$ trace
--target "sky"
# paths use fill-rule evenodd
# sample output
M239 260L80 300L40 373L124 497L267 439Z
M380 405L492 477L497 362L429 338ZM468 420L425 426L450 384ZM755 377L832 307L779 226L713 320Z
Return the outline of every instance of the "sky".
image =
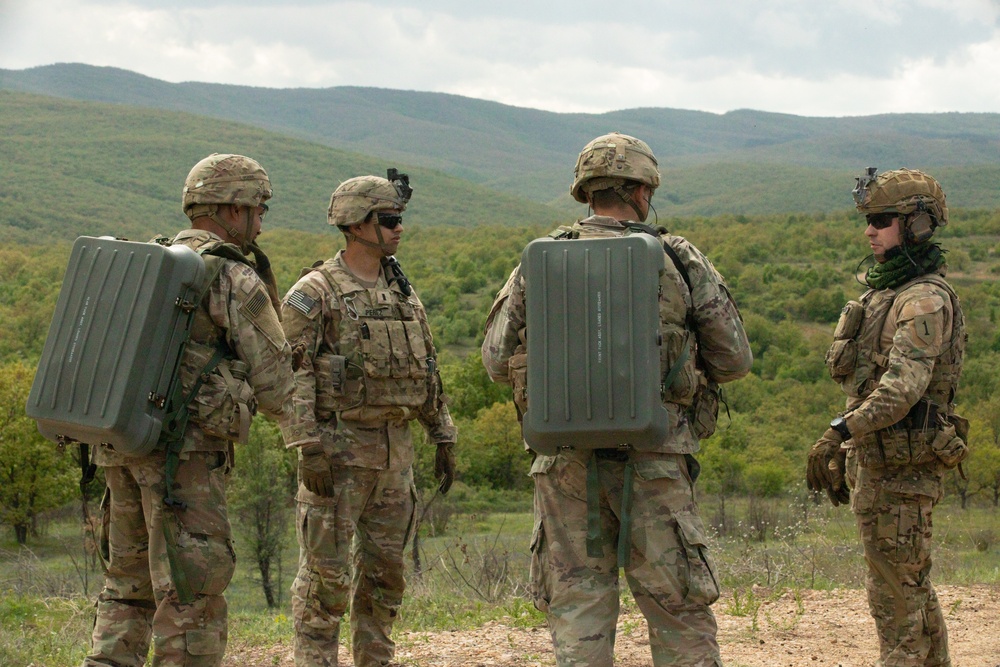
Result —
M302 0L182 0L172 3L150 0L0 0L0 69L22 69L66 61L122 68L170 82L194 81L280 88L361 86L449 93L548 111L597 113L642 107L665 107L715 112L750 109L807 116L847 116L910 112L1000 112L1000 0L603 0L380 0L376 1Z

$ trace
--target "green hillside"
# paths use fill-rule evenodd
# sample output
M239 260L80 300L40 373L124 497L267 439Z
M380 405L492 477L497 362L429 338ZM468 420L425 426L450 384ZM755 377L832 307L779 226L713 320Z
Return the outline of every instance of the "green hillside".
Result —
M316 89L278 89L195 83L171 84L120 69L63 64L18 71L0 70L0 87L64 97L180 111L239 121L324 145L442 171L489 187L575 211L567 193L577 152L588 139L617 129L646 139L660 157L667 197L661 198L659 209L664 215L737 214L840 210L849 207L853 176L864 166L923 168L940 175L954 207L1000 207L1000 191L988 185L1000 176L1000 114L893 114L864 117L816 118L743 110L720 114L661 108L628 109L601 114L558 114L445 94L355 87Z
M843 303L864 291L853 275L868 251L855 215L795 215L761 217L732 215L667 220L671 228L703 248L724 275L741 309L754 354L753 374L727 388L728 413L718 434L704 444L705 484L710 493L717 493L724 474L740 473L732 492L774 495L797 492L808 447L843 404L843 394L829 378L823 360ZM400 261L427 307L453 412L459 422L461 459L470 462L461 479L471 486L493 485L496 489L527 485L527 458L517 438L500 448L497 435L515 430L508 389L489 384L478 354L484 321L493 298L529 240L544 233L545 229L493 225L457 230L453 227L413 226L400 249ZM1000 413L1000 337L995 326L1000 308L997 256L1000 251L1000 213L956 211L939 236L948 253L949 277L963 303L969 339L958 403L959 411L973 421L972 437L984 453L996 452L997 464L973 463L967 469L974 480L986 473L1000 475L1000 423L995 416ZM33 364L41 350L69 250L69 241L44 244L6 244L0 251L0 368L21 358ZM289 230L273 235L267 244L282 294L292 285L301 267L334 253L340 243L335 235Z
M383 174L389 165L410 173L415 193L405 221L411 226L434 224L469 226L501 219L512 224L553 224L561 215L549 207L495 191L419 166L350 153L239 124L181 113L0 91L0 239L34 241L48 237L109 234L139 239L176 230L188 224L179 207L183 181L191 166L211 152L232 152L252 155L266 167L276 192L265 227L326 231L326 209L331 192L343 180L363 173Z

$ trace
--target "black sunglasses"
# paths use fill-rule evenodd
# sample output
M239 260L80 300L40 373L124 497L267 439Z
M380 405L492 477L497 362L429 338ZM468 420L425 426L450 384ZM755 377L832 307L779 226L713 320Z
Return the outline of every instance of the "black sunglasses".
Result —
M388 230L394 229L403 222L401 214L397 214L378 212L376 214L378 224Z
M866 216L867 223L877 230L882 230L891 226L895 218L899 217L899 214L894 212L883 212L885 213L870 214Z

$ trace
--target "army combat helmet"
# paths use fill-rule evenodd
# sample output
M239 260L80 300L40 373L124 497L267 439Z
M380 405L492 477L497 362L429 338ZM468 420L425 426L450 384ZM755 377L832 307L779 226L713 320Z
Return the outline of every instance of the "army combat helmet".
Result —
M613 189L628 203L635 207L624 187L629 181L645 184L654 190L660 185L660 175L654 154L646 143L634 137L616 132L596 137L589 142L579 154L574 173L574 180L569 193L580 203L590 203L590 194L598 190Z
M350 228L366 222L371 214L383 211L404 211L413 191L409 184L408 174L400 174L395 168L387 169L387 178L371 175L355 177L342 182L332 194L327 213L328 223L341 229L347 237L367 245L384 247L380 226L375 226L379 244L373 244L351 233Z
M876 168L870 166L862 175L856 178L857 185L853 192L857 210L867 216L883 213L898 214L902 219L903 241L909 244L917 244L929 240L936 229L948 224L948 212L945 195L939 183L932 177L918 170L904 169L893 170L878 174Z
M186 178L182 196L184 213L192 220L198 217L209 217L240 241L245 250L252 240L249 236L254 210L272 197L273 192L266 172L258 162L246 156L231 154L213 154L198 162L191 170ZM247 227L241 232L218 215L218 208L224 205L233 205L247 207Z

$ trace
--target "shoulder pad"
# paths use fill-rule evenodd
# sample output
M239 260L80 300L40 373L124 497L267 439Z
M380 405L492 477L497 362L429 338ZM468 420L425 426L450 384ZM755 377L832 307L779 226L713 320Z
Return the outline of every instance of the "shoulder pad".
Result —
M198 254L215 256L252 266L251 262L240 249L236 245L224 242L218 242L205 245L199 249Z
M570 227L564 226L560 226L548 234L548 237L559 240L564 239L574 239L579 237L579 231Z
M302 278L316 270L324 264L324 260L316 260L311 266L302 268L298 276L297 280L301 280Z
M626 228L625 235L640 233L644 233L653 236L660 236L667 230L662 227L655 227L643 223L628 221L623 223Z

